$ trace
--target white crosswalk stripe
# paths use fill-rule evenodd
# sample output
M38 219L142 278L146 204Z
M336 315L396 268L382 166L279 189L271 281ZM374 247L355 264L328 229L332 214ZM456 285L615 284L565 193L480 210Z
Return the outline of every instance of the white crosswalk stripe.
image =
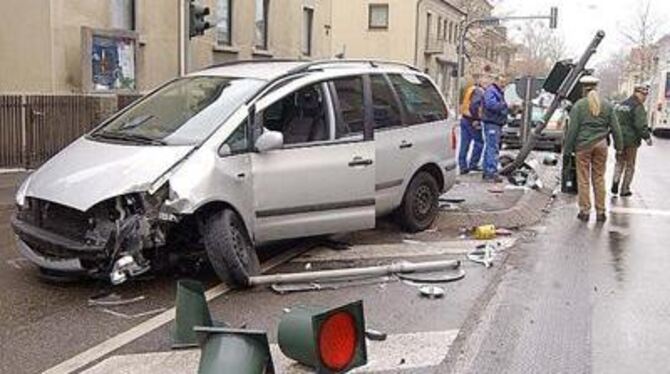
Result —
M394 369L414 370L430 368L439 364L444 360L449 347L457 336L458 330L430 332L390 335L385 341L369 341L367 345L368 353L368 364L351 372L353 373L371 373L382 372ZM197 372L200 355L200 350L190 350L186 351L177 351L114 356L85 371L84 374L138 374L151 373L174 374L193 373ZM277 373L290 374L314 373L313 370L297 363L284 356L276 344L271 344L271 352Z

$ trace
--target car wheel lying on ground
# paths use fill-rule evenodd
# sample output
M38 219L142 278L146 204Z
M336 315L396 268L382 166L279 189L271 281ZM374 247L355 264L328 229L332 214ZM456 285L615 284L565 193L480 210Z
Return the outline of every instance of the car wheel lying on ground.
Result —
M221 280L235 286L243 287L248 285L249 277L260 273L260 263L256 251L238 214L231 210L224 208L205 217L201 223L201 230L208 257L213 268Z
M402 226L406 230L412 233L429 229L437 217L439 206L439 190L437 181L430 173L421 171L415 176L410 183L404 196L402 204L398 211Z
M399 211L405 229L414 232L429 228L438 213L438 196L455 185L456 171L454 121L449 121L446 103L432 79L414 67L396 63L365 61L273 61L263 62L238 62L219 65L173 80L119 112L49 160L26 180L16 194L17 214L11 219L21 253L38 266L60 273L74 273L107 280L116 285L145 273L208 260L219 277L232 285L244 287L260 269L256 248L272 242L375 228L377 218Z

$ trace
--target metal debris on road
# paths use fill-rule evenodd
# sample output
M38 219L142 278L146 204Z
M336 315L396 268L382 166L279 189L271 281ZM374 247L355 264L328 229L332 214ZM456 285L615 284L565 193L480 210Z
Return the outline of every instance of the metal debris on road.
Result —
M554 154L550 154L552 155L547 155L543 160L543 164L547 166L554 166L558 165L558 157Z
M119 295L115 293L111 293L98 296L93 296L88 299L88 306L117 306L126 305L138 302L144 300L146 297L143 295L128 299L124 299Z
M464 198L439 198L439 201L451 204L459 204L464 202L467 200Z
M441 261L432 261L416 263L405 261L398 262L393 264L367 267L342 269L328 270L298 273L290 273L266 275L253 276L249 278L249 285L253 286L284 283L300 283L323 282L329 280L335 280L358 279L362 277L368 277L388 275L401 273L420 272L431 272L450 269L455 269L460 267L460 261L454 260L443 260Z
M148 311L135 314L127 314L119 312L106 308L101 308L100 311L123 319L133 319L159 314L167 310L167 308L160 308Z
M436 286L430 285L426 285L419 288L420 295L430 299L435 299L443 297L445 292L443 288Z
M486 268L490 268L492 266L493 256L493 249L491 244L488 243L482 246L478 246L475 250L468 253L467 257L470 261L484 265Z
M366 338L373 341L385 341L387 338L387 334L383 332L371 329L367 329L365 330Z
M459 269L455 273L447 274L442 273L438 274L399 274L397 275L399 279L418 283L447 283L456 281L460 280L464 278L466 274L463 269Z
M364 278L357 280L349 280L321 283L314 282L310 283L277 284L271 285L271 289L278 294L285 294L295 292L304 292L330 290L337 290L342 288L369 285L374 285L389 282L393 280L391 277L385 276L386 277Z

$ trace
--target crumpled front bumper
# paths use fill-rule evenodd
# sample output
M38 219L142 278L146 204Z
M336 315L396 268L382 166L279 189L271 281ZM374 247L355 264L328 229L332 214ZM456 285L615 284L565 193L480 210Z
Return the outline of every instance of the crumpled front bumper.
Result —
M87 270L81 262L97 263L108 260L104 246L91 245L73 240L35 226L29 223L19 220L15 214L11 219L11 224L17 238L18 249L26 258L40 267L52 270L79 272Z

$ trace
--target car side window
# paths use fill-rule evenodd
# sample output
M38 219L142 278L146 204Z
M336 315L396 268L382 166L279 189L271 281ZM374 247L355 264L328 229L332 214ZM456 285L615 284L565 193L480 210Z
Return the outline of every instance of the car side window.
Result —
M390 74L389 77L400 98L400 100L405 110L407 123L409 125L445 120L448 116L446 107L441 97L429 80L424 77L412 74Z
M334 89L336 98L335 102L337 122L337 129L336 133L338 138L354 134L360 134L364 132L365 114L363 80L361 76L349 77L336 79L331 82Z
M262 126L269 130L281 132L284 137L284 144L288 145L324 141L330 138L327 104L322 84L318 83L300 89L284 97L271 105L262 112Z
M218 153L222 156L227 156L246 152L249 148L249 145L247 132L248 124L248 120L245 119L237 128L227 139L221 147Z
M374 128L377 129L399 126L402 124L400 108L393 92L388 84L387 80L384 75L376 74L370 76L371 87L372 95L373 113Z

